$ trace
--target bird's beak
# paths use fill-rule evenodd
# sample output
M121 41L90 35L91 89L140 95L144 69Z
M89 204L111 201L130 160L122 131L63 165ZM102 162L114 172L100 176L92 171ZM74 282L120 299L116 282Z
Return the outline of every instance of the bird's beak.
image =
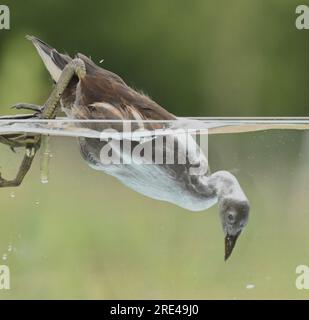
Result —
M239 236L241 232L240 230L236 235L231 235L227 234L225 238L225 261L229 258L231 254L236 243L237 239Z

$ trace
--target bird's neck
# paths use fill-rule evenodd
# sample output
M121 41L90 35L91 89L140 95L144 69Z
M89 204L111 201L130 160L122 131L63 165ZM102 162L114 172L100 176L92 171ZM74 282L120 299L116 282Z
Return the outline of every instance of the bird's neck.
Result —
M214 190L215 193L218 198L219 201L224 198L231 196L240 200L244 200L247 198L246 197L237 180L236 177L229 172L227 171L218 171L207 177L209 187Z
M202 194L208 198L211 197L215 198L219 201L230 196L237 198L241 200L246 198L235 176L227 171L218 171L208 176L201 176L197 179L199 180L197 191Z

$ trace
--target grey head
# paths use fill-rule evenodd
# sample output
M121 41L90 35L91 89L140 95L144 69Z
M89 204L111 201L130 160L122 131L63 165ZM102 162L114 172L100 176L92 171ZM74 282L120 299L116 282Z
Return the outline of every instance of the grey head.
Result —
M250 207L249 202L245 197L240 199L236 197L229 196L227 197L223 197L219 203L220 216L223 230L225 235L225 261L229 258L235 246L237 240L242 231L248 222L249 212Z
M237 240L242 231L245 227L248 221L250 207L249 202L236 177L228 171L217 171L209 177L209 185L214 191L217 196L220 216L222 226L225 237L225 261L229 258L235 246Z

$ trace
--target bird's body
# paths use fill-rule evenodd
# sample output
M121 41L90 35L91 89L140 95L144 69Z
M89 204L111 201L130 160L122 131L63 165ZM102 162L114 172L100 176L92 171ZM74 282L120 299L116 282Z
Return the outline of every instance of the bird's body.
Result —
M82 59L86 67L86 75L81 79L73 78L61 99L62 109L69 118L85 120L89 119L106 120L116 120L120 119L138 121L137 126L142 125L150 130L163 128L163 124L157 122L142 124L141 120L177 120L176 116L167 111L145 95L130 88L118 75L97 66L88 58L81 54L77 54L78 58ZM133 160L131 164L103 164L100 158L100 152L107 141L90 138L79 138L82 156L93 169L100 170L115 177L127 186L144 195L159 200L167 201L192 211L206 210L216 202L216 197L213 191L204 190L202 181L206 176L193 176L189 174L191 164L187 158L185 164L135 164ZM40 48L45 48L46 57L53 61L50 62L52 73L56 77L60 76L60 72L56 69L55 64L60 70L69 61L71 57L60 55L40 41ZM173 137L178 148L180 148L182 153L186 153L188 144L184 142L175 133ZM204 173L208 172L208 161L201 150L198 164L203 167ZM86 125L95 127L102 130L119 126L120 125L111 123L107 124L97 123ZM144 143L146 148L146 144L151 144L152 154L155 154L157 145L151 140ZM198 148L195 141L192 137L188 137L192 148ZM168 148L165 144L165 152L169 154ZM132 141L133 147L139 143Z
M130 150L122 150L121 157L122 163L126 157L131 159L130 164L112 162L108 164L103 163L100 152L107 142L99 139L85 138L79 138L79 142L81 150L82 156L93 169L100 170L115 177L128 187L146 196L159 200L167 201L192 211L198 211L206 209L213 205L217 201L214 193L213 197L208 190L204 190L202 181L207 175L190 175L190 168L198 162L200 167L203 172L208 172L208 163L204 153L200 150L199 157L195 162L188 158L185 154L188 148L188 138L192 148L199 148L196 144L195 140L190 136L186 136L186 140L176 134L170 134L169 139L175 140L172 145L161 143L160 137L154 137L143 142L137 141L130 141ZM186 160L184 164L177 163L177 158L175 163L170 164L164 163L156 164L152 156L156 154L158 148L162 148L164 145L164 151L166 155L175 151L168 148L177 148L177 154L182 153ZM141 162L136 163L131 156L133 149L137 146L141 147L141 143L144 150L151 150L150 154L145 154ZM63 109L69 117L86 119L82 109L74 106L72 109ZM128 112L130 120L136 120L140 121L141 117L146 120L153 120L148 118L140 111ZM161 129L162 124L149 122L147 125L148 129ZM95 119L102 119L105 113L103 108L104 111L98 112ZM106 124L93 124L105 130ZM119 124L109 124L108 127L119 126ZM109 146L113 147L113 143L109 141ZM87 124L88 128L92 124ZM115 145L118 146L116 139ZM109 105L110 109L114 108ZM157 139L160 143L156 143Z
M224 231L230 243L226 244L229 251L225 257L229 256L237 238L247 221L247 216L249 209L248 201L237 180L233 175L226 171L219 171L213 174L209 172L207 158L191 136L186 141L176 133L171 135L177 150L177 156L184 155L186 162L180 163L164 164L129 163L131 164L115 163L106 164L102 162L101 150L109 142L105 140L84 138L79 139L82 156L92 168L103 171L115 177L128 187L146 196L159 200L167 201L192 211L198 211L207 209L219 201L220 215ZM145 95L135 91L126 84L118 75L97 66L88 58L78 53L77 58L82 60L85 66L85 73L82 77L74 76L69 83L61 98L61 105L63 110L69 118L78 119L119 120L135 120L136 129L140 128L149 130L162 129L163 125L159 122L150 122L144 123L143 120L177 120L176 116L167 111ZM32 41L55 82L57 82L63 69L72 59L68 56L60 54L54 49L38 39L31 37ZM158 148L162 148L162 144L157 145L153 142L159 137L154 137L143 142L143 147L152 149L151 156L143 158L149 161ZM91 123L99 129L113 128L119 130L119 123ZM203 174L192 174L190 170L198 165ZM171 152L170 145L164 144L165 154ZM121 154L122 159L131 156L131 149L126 153ZM132 141L132 149L142 143L138 141ZM228 221L229 217L233 216L234 220ZM198 149L197 154L192 153Z
M213 190L206 189L203 179L207 179L207 176L190 175L190 171L191 163L187 160L185 164L149 164L152 160L144 157L145 164L133 161L129 164L116 163L106 164L102 163L100 156L100 151L106 143L97 139L80 138L80 144L82 155L87 162L93 169L100 170L115 177L128 187L146 196L159 200L167 201L192 211L198 211L207 209L218 200ZM151 155L155 154L155 148L160 148L161 144L156 147L154 139L143 143L143 147L147 150L152 149ZM187 149L176 135L172 137L179 148L183 148L183 153ZM206 159L199 159L206 168L207 164ZM122 158L131 156L127 154L122 154ZM139 142L132 142L134 148ZM170 152L166 147L165 152ZM193 139L191 143L195 143ZM200 157L203 158L204 154Z

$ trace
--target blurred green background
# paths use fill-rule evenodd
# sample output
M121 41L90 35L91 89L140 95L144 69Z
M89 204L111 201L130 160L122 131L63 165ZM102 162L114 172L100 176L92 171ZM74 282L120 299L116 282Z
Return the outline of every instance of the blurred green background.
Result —
M250 221L228 263L223 262L223 238L216 207L205 212L191 214L173 205L146 198L128 189L112 178L89 168L81 159L75 139L54 138L52 144L51 180L46 186L39 183L39 156L21 188L0 190L0 263L8 264L11 270L11 291L0 291L0 298L136 298L309 298L309 292L297 290L295 286L295 267L300 264L309 264L309 206L307 202L309 185L309 137L306 132L281 131L211 136L209 142L209 159L212 170L227 169L236 175L249 198L252 206ZM35 35L63 52L71 53L82 52L97 62L104 59L102 66L119 74L129 85L142 90L171 112L183 116L308 116L307 103L309 31L300 31L295 28L295 0L262 0L208 1L204 0L102 1L4 1L11 9L11 31L0 31L0 111L4 115L12 112L8 107L18 102L43 103L51 90L52 82L31 44L23 38L27 34ZM0 166L4 176L13 176L23 151L16 155L0 145Z
M308 52L309 44L308 31L298 31L295 26L295 10L297 3L293 0L237 0L233 1L181 0L167 0L147 1L143 0L123 1L65 1L49 0L43 1L3 1L11 8L11 30L0 32L0 73L1 94L0 99L1 111L6 112L7 105L20 101L44 101L49 92L51 83L48 76L30 43L23 38L27 34L32 34L52 45L60 51L73 54L80 52L92 57L95 62L105 59L102 66L121 75L128 84L143 90L169 110L179 115L220 116L308 116L306 95L309 76L308 69L309 65Z

